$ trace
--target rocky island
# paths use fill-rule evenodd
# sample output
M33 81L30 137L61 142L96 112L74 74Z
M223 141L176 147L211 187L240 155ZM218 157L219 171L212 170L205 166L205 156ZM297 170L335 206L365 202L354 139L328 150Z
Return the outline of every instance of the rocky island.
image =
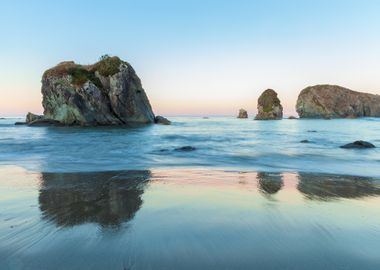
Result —
M304 88L299 95L297 100L296 109L301 119L302 118L345 118L368 117L380 117L380 95L357 92L337 85L318 85Z
M258 100L258 104L257 106L258 112L255 118L255 120L278 120L282 119L283 115L283 108L278 97L276 92L275 91L271 89L266 89L261 95Z
M248 117L248 112L244 109L240 109L238 114L237 118L243 119L247 119Z
M135 71L130 64L117 57L106 56L102 56L97 63L90 65L79 65L72 61L63 62L44 72L42 79L42 88L44 115L40 116L29 114L26 119L26 123L30 125L47 125L51 124L91 126L104 125L124 125L134 123L148 124L149 123L161 123L170 124L170 121L162 117L155 117L151 106L140 80Z

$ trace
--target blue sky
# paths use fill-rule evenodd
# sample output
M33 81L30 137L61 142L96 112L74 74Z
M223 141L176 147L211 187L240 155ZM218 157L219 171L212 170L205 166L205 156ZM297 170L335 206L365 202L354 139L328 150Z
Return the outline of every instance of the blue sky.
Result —
M282 100L286 112L293 113L297 95L305 86L321 83L339 84L357 90L380 94L380 1L329 0L312 1L305 0L233 1L219 0L147 1L14 1L1 1L0 16L0 94L0 115L22 115L28 111L42 112L40 88L41 76L44 70L64 60L72 60L85 64L94 62L103 54L117 55L131 63L140 77L156 112L167 115L184 114L234 114L241 106L254 113L256 109L256 99L265 88L275 88Z

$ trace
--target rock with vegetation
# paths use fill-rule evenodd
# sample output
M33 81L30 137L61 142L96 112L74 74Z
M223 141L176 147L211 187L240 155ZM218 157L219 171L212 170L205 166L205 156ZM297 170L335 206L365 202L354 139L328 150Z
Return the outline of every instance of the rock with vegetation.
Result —
M90 65L80 65L71 61L67 62L63 62L45 72L42 79L42 89L44 113L44 118L58 121L65 125L82 125L86 126L103 125L122 125L132 123L154 123L155 117L148 99L139 79L131 65L117 57L110 57L106 55L102 57L97 63Z
M155 122L156 124L167 125L171 125L171 121L166 118L162 116L156 116L155 118Z
M240 109L239 112L238 116L237 117L237 118L244 119L248 118L248 114L246 110L244 109Z
M369 117L380 117L380 95L357 92L346 88L334 85L318 85L309 87L302 90L298 97L296 108L300 118L322 118L326 119L335 118L346 118Z
M255 120L278 120L282 119L283 115L283 108L278 97L276 92L275 91L271 89L266 89L261 95L258 100L258 104L257 106L258 112L255 118Z
M375 148L375 144L374 146L372 143L360 140L352 143L344 144L346 145L341 146L341 148L350 149L360 149Z

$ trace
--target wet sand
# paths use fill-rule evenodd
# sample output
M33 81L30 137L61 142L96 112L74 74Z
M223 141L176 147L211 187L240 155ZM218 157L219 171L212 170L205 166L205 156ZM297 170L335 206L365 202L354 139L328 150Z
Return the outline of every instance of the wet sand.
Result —
M0 269L211 269L380 269L379 245L380 241L380 180L360 177L299 173L274 173L187 169L101 172L85 173L42 173L30 172L16 166L1 166L0 171Z

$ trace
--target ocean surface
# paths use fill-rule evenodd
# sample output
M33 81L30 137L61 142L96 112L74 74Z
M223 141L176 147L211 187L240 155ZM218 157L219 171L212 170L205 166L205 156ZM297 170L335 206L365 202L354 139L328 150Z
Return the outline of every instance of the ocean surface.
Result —
M137 270L172 270L192 269L216 270L245 269L380 270L380 148L363 150L343 149L338 146L357 140L367 140L380 147L380 119L302 120L264 121L243 120L230 117L172 117L173 124L169 126L155 125L125 128L36 127L14 126L15 122L23 119L0 119L0 270L102 270L106 269ZM311 143L300 143L307 139Z
M250 119L237 119L233 117L211 117L207 120L200 117L170 117L173 122L171 126L153 125L142 127L128 128L30 127L13 125L21 119L10 119L0 120L0 165L17 165L29 170L39 172L81 172L127 170L143 170L169 168L204 168L245 171L288 172L309 172L380 177L380 119L372 118L324 120L304 120L254 121ZM341 149L339 146L357 140L368 140L379 148L364 150ZM196 147L195 151L177 151L176 149L185 146ZM300 143L301 140L309 140L311 143Z

